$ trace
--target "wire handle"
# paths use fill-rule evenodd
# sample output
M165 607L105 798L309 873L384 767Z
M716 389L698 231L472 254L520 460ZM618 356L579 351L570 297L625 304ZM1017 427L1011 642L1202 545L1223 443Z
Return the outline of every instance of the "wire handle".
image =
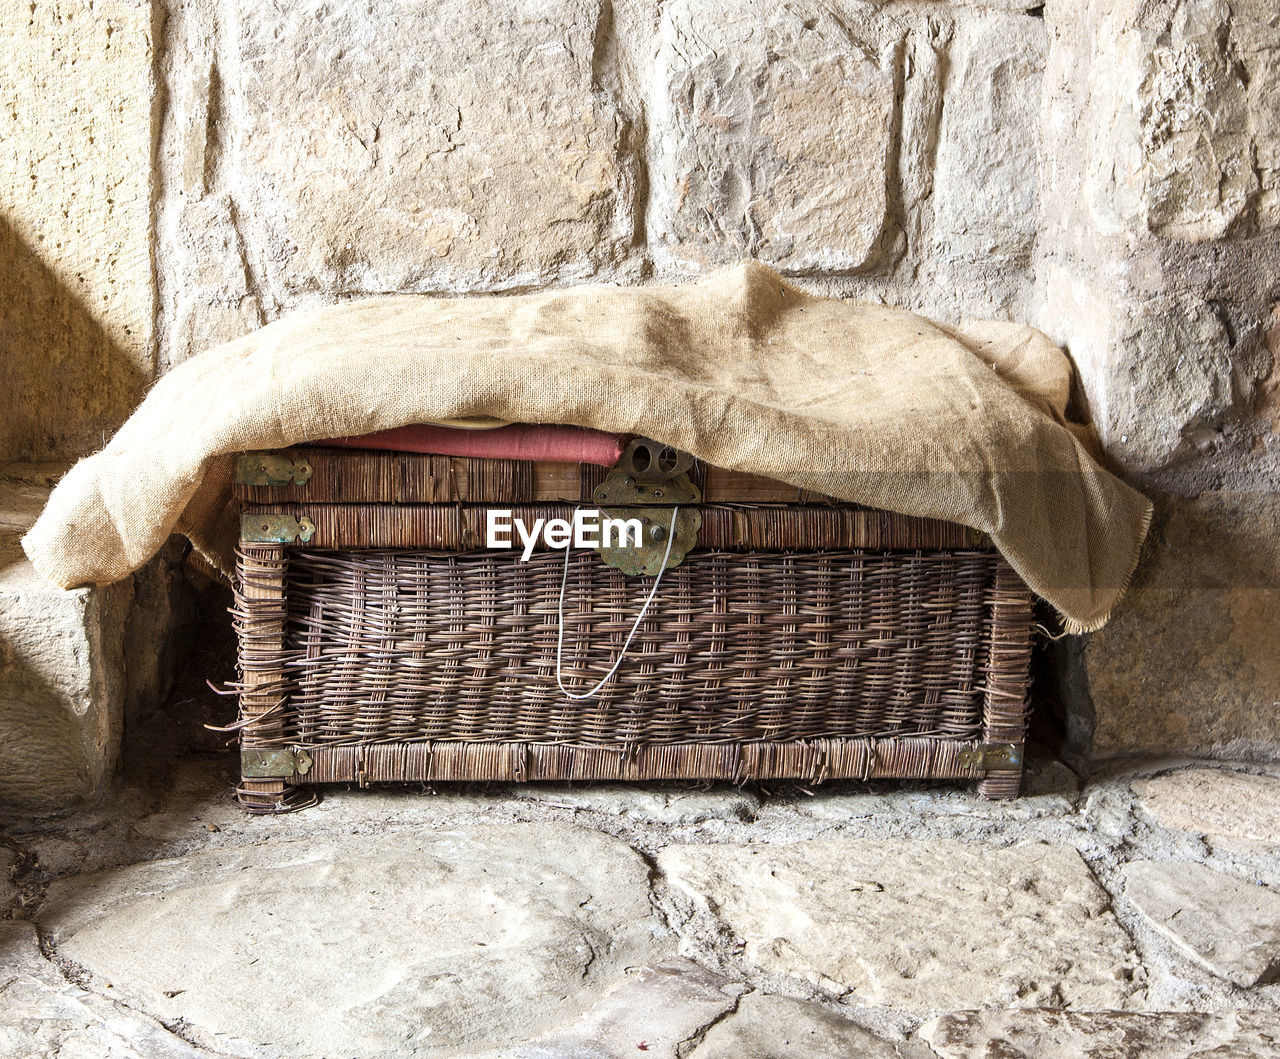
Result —
M633 638L655 597L671 552L679 506L673 506L671 523L667 536L667 543L662 565L647 597L611 668L591 689L585 692L573 692L568 690L563 682L562 663L564 624L564 601L571 550L566 544L558 606L558 628L556 662L556 681L560 691L569 699L580 700L592 697L616 674Z

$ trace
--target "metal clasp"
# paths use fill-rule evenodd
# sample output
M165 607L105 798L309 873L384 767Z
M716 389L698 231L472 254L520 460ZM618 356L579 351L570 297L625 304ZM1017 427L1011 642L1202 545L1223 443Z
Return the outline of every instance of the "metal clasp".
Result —
M601 544L598 549L604 562L628 575L652 575L679 565L696 542L702 519L700 508L701 492L687 476L694 459L688 454L645 438L635 438L629 443L617 465L592 495L605 517L639 521L640 543L630 543L633 537L622 535L623 543ZM679 507L672 527L672 507ZM668 551L668 533L672 537Z

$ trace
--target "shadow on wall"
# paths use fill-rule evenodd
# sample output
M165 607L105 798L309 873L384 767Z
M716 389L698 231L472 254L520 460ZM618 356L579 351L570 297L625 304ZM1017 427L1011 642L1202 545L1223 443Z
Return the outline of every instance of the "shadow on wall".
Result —
M1280 707L1280 654L1276 650L1276 630L1280 625L1280 495L1263 487L1252 491L1207 491L1194 498L1155 494L1156 518L1133 584L1107 627L1085 638L1070 637L1050 646L1052 673L1040 690L1057 703L1066 725L1065 759L1079 770L1100 759L1151 754L1207 755L1227 759L1280 760L1275 721Z
M37 251L23 240L6 217L0 217L0 393L6 405L0 419L0 460L33 461L76 458L100 447L139 401L147 381L123 349L107 333L81 297L73 291L42 261Z

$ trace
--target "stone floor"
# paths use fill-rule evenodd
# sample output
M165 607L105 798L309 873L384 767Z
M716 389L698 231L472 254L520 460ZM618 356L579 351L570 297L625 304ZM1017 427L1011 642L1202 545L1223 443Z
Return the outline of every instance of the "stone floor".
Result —
M246 817L231 802L233 757L199 726L218 701L195 693L137 726L117 793L103 809L0 821L0 988L0 1055L153 1056L694 1056L698 1059L773 1056L1162 1056L1280 1054L1280 768L1153 760L1110 770L1081 788L1070 770L1046 758L1035 763L1022 800L987 804L963 790L919 786L525 786L327 791L318 806L284 817Z

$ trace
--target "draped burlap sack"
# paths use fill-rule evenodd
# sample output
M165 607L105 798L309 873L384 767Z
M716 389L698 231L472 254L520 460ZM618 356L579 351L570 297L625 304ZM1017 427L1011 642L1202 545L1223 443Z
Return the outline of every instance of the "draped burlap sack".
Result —
M721 467L756 473L861 504L955 521L986 532L1031 588L1057 606L1073 631L1104 624L1135 566L1150 514L1150 503L1093 461L1087 428L1066 421L1070 362L1045 336L1023 325L984 323L949 329L904 311L806 295L759 264L747 264L698 282L676 287L584 287L520 296L449 298L398 296L354 301L294 315L193 358L164 376L104 450L78 463L60 484L23 546L42 574L65 588L113 582L146 562L175 529L224 569L230 567L238 524L230 498L231 454L418 423L486 416L508 421L573 424L653 437Z

